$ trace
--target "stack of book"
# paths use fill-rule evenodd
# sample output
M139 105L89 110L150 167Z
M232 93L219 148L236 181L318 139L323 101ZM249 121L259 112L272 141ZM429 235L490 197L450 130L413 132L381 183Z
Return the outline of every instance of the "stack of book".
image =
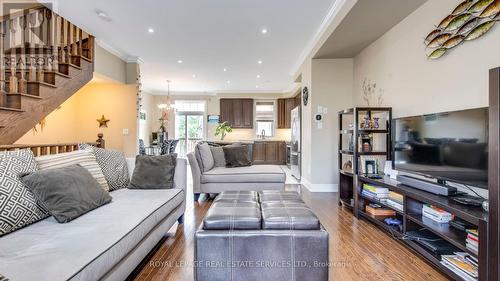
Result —
M476 281L478 278L478 266L477 259L465 253L458 252L453 255L441 255L441 264L443 265L459 276L463 279L469 281Z
M466 230L467 234L466 243L466 248L477 255L478 255L478 251L479 241L478 233L477 229L468 229Z
M376 201L385 202L387 199L389 195L389 189L368 184L364 183L366 184L363 184L363 188L361 194L362 196Z
M372 217L379 220L382 220L388 217L392 217L396 215L395 211L391 209L385 208L377 204L370 204L365 207L366 214L367 213L368 214Z
M448 223L452 220L454 216L452 214L441 209L429 204L424 204L422 208L422 213L423 217L425 217L431 219L436 222L441 223Z
M387 199L386 202L387 205L401 212L403 212L403 195L392 191L390 191Z

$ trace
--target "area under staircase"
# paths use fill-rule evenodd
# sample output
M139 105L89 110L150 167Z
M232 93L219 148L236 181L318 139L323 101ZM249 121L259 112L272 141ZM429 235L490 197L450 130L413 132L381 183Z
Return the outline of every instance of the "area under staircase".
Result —
M42 120L92 79L94 68L94 37L44 6L39 7L2 17L0 23L0 53L2 62L0 68L0 145L12 144L35 126Z

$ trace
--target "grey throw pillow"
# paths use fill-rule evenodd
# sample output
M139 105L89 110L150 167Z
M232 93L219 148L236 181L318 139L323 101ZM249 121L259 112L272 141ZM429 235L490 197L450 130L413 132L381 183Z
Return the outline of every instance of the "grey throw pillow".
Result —
M226 161L226 167L230 168L235 167L240 167L251 166L252 162L249 158L248 150L247 146L238 146L228 145L223 147L225 157Z
M95 156L98 164L101 169L104 176L109 186L109 191L112 191L127 187L130 180L126 159L123 153L119 151L112 150L99 148L91 146L87 144L80 144L78 149L92 149L93 153Z
M224 167L226 166L226 162L223 149L222 147L212 147L214 146L210 147L214 161L214 166L217 167Z
M200 164L200 168L202 172L206 172L210 170L214 167L214 159L211 152L209 144L206 142L200 142L202 143L198 143L195 149L196 157L201 165Z
M135 167L128 189L169 189L174 188L174 180L176 161L176 155L149 156L147 155L137 155L135 163Z
M59 223L67 223L82 215L103 205L109 203L112 199L108 192L102 189L97 181L86 168L83 167L79 164L64 167L45 170L29 174L24 174L20 176L21 181L31 190L37 199Z

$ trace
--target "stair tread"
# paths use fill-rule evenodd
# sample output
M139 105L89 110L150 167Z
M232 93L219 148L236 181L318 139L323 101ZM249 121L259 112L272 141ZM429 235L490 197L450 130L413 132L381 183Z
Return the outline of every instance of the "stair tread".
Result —
M0 110L12 111L19 112L24 112L24 110L12 108L6 107L0 107Z
M72 57L78 57L85 60L89 62L92 62L92 60L82 55L72 55Z
M27 97L37 99L42 99L41 97L34 95L19 93L7 93L8 96L13 96L18 95Z
M67 78L71 78L71 76L65 74L58 71L44 71L44 73L55 73L57 75Z
M58 63L61 65L67 65L71 66L80 70L83 69L79 66L75 65L71 63Z

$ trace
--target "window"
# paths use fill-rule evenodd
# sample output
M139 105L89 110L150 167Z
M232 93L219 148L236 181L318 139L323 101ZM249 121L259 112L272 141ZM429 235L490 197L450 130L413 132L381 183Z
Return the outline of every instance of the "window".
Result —
M255 112L256 131L256 135L261 136L263 135L267 137L271 137L274 136L275 111L275 101L256 101L255 106L256 114Z
M205 101L191 100L176 100L175 103L175 110L178 112L203 112L205 111L206 103Z

